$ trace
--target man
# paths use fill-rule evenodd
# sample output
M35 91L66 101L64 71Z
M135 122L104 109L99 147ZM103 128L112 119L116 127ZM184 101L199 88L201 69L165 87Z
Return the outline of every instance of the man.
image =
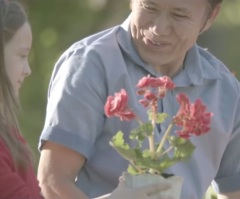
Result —
M128 123L113 119L106 118L104 111L104 105L108 96L124 88L129 94L129 106L138 112L139 117L145 117L145 111L139 108L135 92L135 86L140 78L149 74L155 77L166 75L172 78L177 87L162 102L162 110L172 116L176 113L177 105L175 98L177 93L184 92L193 100L200 97L214 115L211 127L211 132L196 140L192 140L196 146L196 150L188 162L177 164L170 169L171 172L184 178L182 193L181 199L201 199L212 181L220 199L240 199L240 155L239 151L240 133L240 86L238 82L221 62L208 52L204 50L196 44L198 36L211 26L220 9L221 0L203 0L199 1L185 0L131 0L132 13L122 25L91 36L75 44L65 52L57 63L50 82L46 120L40 140L41 155L38 174L39 179L45 198L94 198L112 192L117 186L119 177L127 168L128 162L121 158L114 149L109 146L109 140L119 130L127 132L136 127L136 123ZM135 198L139 196L128 193L124 198ZM159 129L159 136L167 126L163 124ZM118 198L113 191L112 195L105 197ZM138 190L133 190L132 194L139 194ZM124 193L127 189L121 189Z

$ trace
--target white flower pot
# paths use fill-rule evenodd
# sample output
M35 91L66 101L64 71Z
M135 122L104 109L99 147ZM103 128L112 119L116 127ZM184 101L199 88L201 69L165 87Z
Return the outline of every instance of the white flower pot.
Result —
M159 183L166 182L169 184L171 184L171 188L157 193L155 193L159 195L157 196L171 196L172 198L173 199L180 199L181 195L182 184L183 182L183 178L179 176L173 176L166 178L156 174L142 174L133 176L133 175L126 173L124 175L124 179L125 177L127 187L131 188L134 187L141 187L153 184Z

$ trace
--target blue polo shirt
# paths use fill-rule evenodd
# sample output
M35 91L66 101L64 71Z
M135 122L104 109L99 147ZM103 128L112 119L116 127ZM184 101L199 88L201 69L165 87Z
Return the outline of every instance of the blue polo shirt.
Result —
M139 79L149 74L153 76L162 76L157 73L139 57L132 44L129 29L130 17L120 26L114 27L86 38L74 44L62 55L56 64L52 75L49 87L47 110L44 128L40 137L39 148L46 139L63 145L85 156L88 160L76 178L76 184L90 199L110 192L117 186L119 177L127 169L128 163L109 145L109 141L117 131L122 130L125 134L125 138L131 146L133 142L128 139L129 132L138 125L136 121L128 122L121 121L117 118L107 118L104 113L104 107L107 97L123 88L129 93L129 105L143 121L147 120L146 110L138 103L139 98L136 94L136 85ZM214 115L211 125L211 131L203 136L190 138L197 147L193 155L188 161L179 163L170 168L167 172L182 176L184 181L181 199L201 199L212 181L217 192L228 192L240 190L240 87L239 83L222 63L206 50L203 49L196 44L189 51L186 56L183 68L173 79L177 87L161 101L161 110L169 114L170 118L175 115L178 110L179 106L176 100L176 95L181 92L186 93L192 101L200 97ZM155 132L156 141L160 140L170 121L166 120ZM143 147L148 147L146 142Z

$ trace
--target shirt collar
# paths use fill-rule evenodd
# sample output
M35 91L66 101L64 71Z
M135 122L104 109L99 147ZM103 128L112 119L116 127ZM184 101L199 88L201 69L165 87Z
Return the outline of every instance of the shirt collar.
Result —
M194 85L202 85L204 80L207 79L217 79L221 78L219 72L215 69L217 62L216 64L217 59L215 58L208 52L196 44L187 52L184 63L184 69L186 73L190 80L190 83Z

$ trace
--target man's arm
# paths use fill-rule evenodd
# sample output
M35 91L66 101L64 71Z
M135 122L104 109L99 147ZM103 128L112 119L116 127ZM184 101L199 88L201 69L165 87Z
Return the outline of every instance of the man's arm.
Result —
M79 171L85 163L85 157L78 153L72 150L65 147L65 146L48 141L46 141L42 147L38 171L38 178L43 195L45 199L54 199L52 198L64 199L68 198L69 199L87 199L87 196L82 192L75 186L75 179Z
M79 170L81 169L85 162L85 157L74 151L65 147L65 146L48 141L46 141L43 145L41 153L38 171L38 178L43 195L45 199L84 199L88 199L88 197L75 186L75 179ZM112 193L102 196L95 198L98 199L129 199L136 198L140 199L145 198L147 194L152 194L170 188L170 185L164 183L160 184L154 184L146 187L134 188L130 189L126 187L124 181L121 181L116 189Z
M240 189L239 191L226 193L218 194L217 197L219 199L240 199Z

